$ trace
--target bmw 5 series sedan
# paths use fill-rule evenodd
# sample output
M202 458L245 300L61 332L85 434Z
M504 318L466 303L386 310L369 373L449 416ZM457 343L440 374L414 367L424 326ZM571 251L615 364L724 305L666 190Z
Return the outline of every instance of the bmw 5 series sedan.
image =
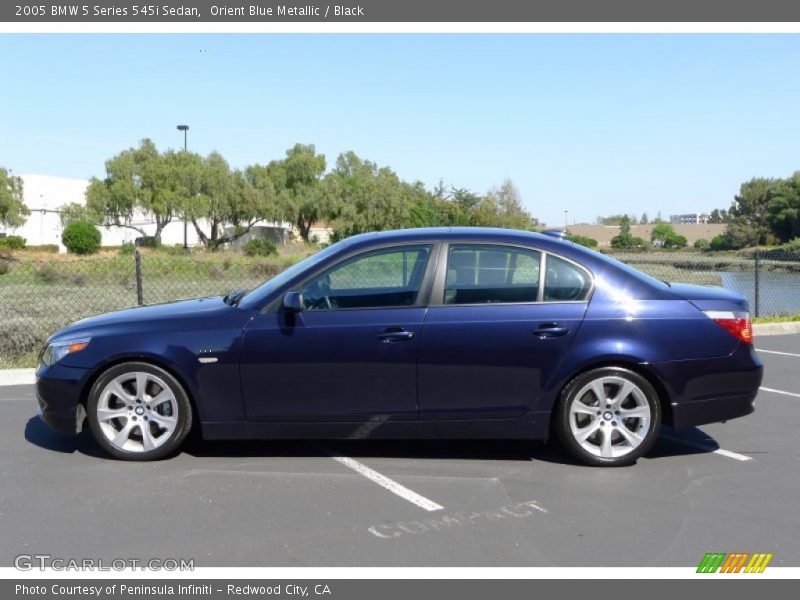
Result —
M175 452L193 427L206 439L512 438L544 440L554 435L575 458L592 465L619 466L633 463L653 445L662 422L679 429L751 414L763 367L753 348L747 300L722 288L661 282L606 256L551 235L498 229L412 229L359 235L333 245L300 262L251 291L119 311L79 321L52 335L40 353L36 388L41 418L56 430L75 434L88 425L98 444L117 459L155 460Z

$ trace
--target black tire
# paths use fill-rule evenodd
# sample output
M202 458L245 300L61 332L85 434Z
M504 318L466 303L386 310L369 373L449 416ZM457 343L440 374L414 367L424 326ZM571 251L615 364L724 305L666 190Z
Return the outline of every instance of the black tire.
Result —
M658 394L649 381L637 373L621 367L607 367L592 370L577 376L565 386L558 401L554 422L555 433L563 446L574 457L587 465L612 467L632 465L651 448L658 436L661 424L662 412ZM604 378L603 390L621 393L623 383L615 388L616 382L631 382L643 395L631 392L621 403L641 402L643 407L642 396L650 411L646 428L644 419L618 417L614 410L613 397L606 406L595 406L589 403L597 397L594 391L581 391ZM578 408L599 409L598 414L586 417L587 427L592 426L595 432L582 445L576 438L573 427L580 428L578 420L584 417L580 414L572 414L571 410L575 402L583 402ZM585 446L600 453L607 434L612 444L617 443L612 452L625 453L618 456L604 457L586 449ZM629 432L642 439L639 445L626 451L627 446L633 446L626 437ZM626 436L622 436L621 426L626 428ZM640 428L645 428L646 432L641 436Z
M90 429L97 443L109 454L118 459L134 461L147 461L160 459L170 455L178 449L192 428L193 420L192 407L189 398L180 382L168 372L161 368L151 364L137 361L122 363L111 367L99 376L88 396L86 410ZM169 432L169 436L163 440L158 436L158 447L147 449L142 441L140 449L131 450L116 446L107 436L98 416L98 407L106 387L121 376L132 375L136 373L149 374L156 379L145 378L145 389L161 389L160 381L173 394L169 401L169 415L156 415L162 418L175 419L174 430L162 429ZM142 426L151 427L157 432L162 430L155 422L155 413L146 412L145 416L122 417L136 421L131 432L129 445L135 445L137 434L139 439L144 438ZM145 411L166 409L148 405L147 396L142 396L143 402L138 399L139 393L135 392L131 397L131 406L136 407L138 402ZM123 428L121 424L128 424L127 420L118 419L113 421L105 421L112 427ZM114 407L114 411L125 411L125 407ZM149 414L152 424L144 425ZM114 395L114 402L119 402ZM128 411L128 414L139 414Z

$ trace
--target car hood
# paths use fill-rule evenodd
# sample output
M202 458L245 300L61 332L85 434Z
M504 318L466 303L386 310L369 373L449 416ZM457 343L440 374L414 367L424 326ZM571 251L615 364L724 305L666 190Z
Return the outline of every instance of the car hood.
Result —
M740 294L722 287L709 286L680 283L670 283L670 291L674 294L681 298L689 301L702 310L748 310L748 302L746 298Z
M73 323L54 334L49 341L67 336L89 332L117 324L141 322L153 322L178 319L195 318L205 313L214 313L230 308L220 296L195 299L178 301L154 305L136 307L107 313L83 319Z

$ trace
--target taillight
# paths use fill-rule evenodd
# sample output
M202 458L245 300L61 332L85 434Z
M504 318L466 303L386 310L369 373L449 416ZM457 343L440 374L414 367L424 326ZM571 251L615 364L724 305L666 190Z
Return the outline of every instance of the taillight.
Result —
M738 339L743 342L750 344L753 342L752 329L749 313L745 312L723 311L705 311L706 315L717 323Z

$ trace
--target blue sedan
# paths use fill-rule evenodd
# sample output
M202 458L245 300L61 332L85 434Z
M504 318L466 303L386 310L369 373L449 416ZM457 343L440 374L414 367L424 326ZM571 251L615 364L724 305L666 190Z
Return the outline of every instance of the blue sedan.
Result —
M123 310L79 321L52 335L40 354L36 388L41 418L54 429L75 434L87 424L100 446L119 459L148 460L174 454L193 427L207 439L357 438L557 438L571 455L590 465L631 465L653 445L662 422L678 429L751 414L764 369L753 348L747 300L722 288L660 282L615 260L551 235L499 229L452 228L406 230L358 235L324 249L249 292Z

